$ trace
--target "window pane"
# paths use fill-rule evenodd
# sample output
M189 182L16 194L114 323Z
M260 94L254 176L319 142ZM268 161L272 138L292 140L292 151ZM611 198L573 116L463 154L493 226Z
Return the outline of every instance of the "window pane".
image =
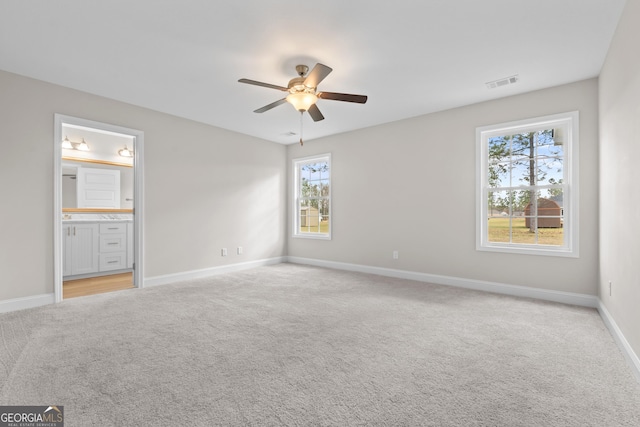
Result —
M547 157L539 157L537 160L537 167L539 171L539 179L538 184L553 184L562 183L564 174L563 160L559 158Z
M322 171L321 178L324 179L328 179L330 176L330 166L328 162L323 162L322 165Z
M319 180L324 177L328 177L328 164L324 162L319 162L315 163L311 163L304 166L308 169L309 175L309 180Z
M512 180L512 186L530 186L530 175L531 165L529 159L523 159L513 163L511 170Z
M540 157L561 157L564 155L563 150L563 145L556 145L551 143L549 144L543 144L536 147L536 155Z
M488 171L488 183L489 187L499 187L510 186L510 176L509 172L510 164L505 162L498 163L489 164Z
M327 199L319 199L318 202L319 214L321 215L321 219L324 217L328 217L329 215L329 200Z
M490 191L488 194L488 218L496 217L511 216L511 210L513 207L513 192L506 191Z
M538 228L538 244L547 245L553 245L560 246L564 244L564 228Z
M314 198L319 196L320 195L320 191L319 184L317 181L304 181L303 184L301 191L301 196L307 198Z
M525 210L525 228L527 228L530 234L536 236L532 243L547 245L555 245L560 246L564 244L562 196L560 189L546 189L538 192L535 204L528 204Z
M489 242L499 242L506 243L510 242L510 235L511 219L513 218L507 217L503 217L498 216L489 218L488 223L488 238Z
M320 224L320 232L323 233L329 233L329 229L330 219L329 215L322 214Z
M553 132L551 128L547 130L539 131L535 133L534 138L535 143L536 151L538 155L550 147L554 146L554 141L552 137Z
M510 156L510 143L508 137L502 136L497 137L489 138L488 143L488 158L490 162L499 162L508 159Z
M540 197L546 199L554 201L560 209L561 215L563 215L562 209L563 211L564 195L563 190L561 186L556 186L558 187L548 188L540 190Z
M329 196L330 192L330 184L329 180L325 179L320 182L320 195L324 197L325 197Z
M309 165L302 165L299 172L302 180L309 180L310 178L310 174L311 174Z
M319 232L319 211L317 207L317 204L310 201L300 208L300 228L302 232Z
M532 147L535 139L533 133L524 133L520 134L515 134L511 136L511 156L513 161L520 162L528 161L529 158L535 155L535 148L532 152Z
M536 241L536 232L531 230L529 227L529 222L530 218L524 217L520 217L513 220L512 233L512 243L529 244L534 244Z

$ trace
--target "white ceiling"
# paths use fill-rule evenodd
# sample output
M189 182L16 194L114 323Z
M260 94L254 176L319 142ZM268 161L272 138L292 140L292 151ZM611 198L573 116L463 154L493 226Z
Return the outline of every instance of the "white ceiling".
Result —
M236 82L242 77L283 86L296 75L294 65L322 63L335 69L319 86L320 90L369 95L369 101L363 105L319 99L318 105L326 120L315 123L305 114L304 136L306 140L598 76L625 0L403 0L374 2L369 0L329 0L310 2L295 0L28 0L0 0L0 69L54 83L284 144L297 143L300 130L300 115L287 103L260 115L251 111L283 97L280 91ZM519 83L491 90L484 83L518 73Z

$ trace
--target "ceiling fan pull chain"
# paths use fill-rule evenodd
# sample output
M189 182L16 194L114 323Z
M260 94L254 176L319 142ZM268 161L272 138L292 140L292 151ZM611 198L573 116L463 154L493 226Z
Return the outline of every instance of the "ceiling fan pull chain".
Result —
M303 146L303 111L300 111L300 145Z

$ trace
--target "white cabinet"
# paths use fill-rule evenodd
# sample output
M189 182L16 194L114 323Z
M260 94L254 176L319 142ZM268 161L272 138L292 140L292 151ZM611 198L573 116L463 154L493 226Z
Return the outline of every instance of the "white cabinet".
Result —
M114 270L118 270L127 268L127 224L123 222L107 222L100 224L99 233L100 231L99 258L99 272Z
M83 222L63 223L63 276L88 275L99 275L103 272L131 269L133 265L133 224L129 222L107 221L97 222Z
M63 276L68 276L72 274L72 246L71 231L73 230L73 226L68 224L63 224L62 231L63 233L62 237L63 249Z
M134 262L134 236L133 229L134 231L133 222L128 222L127 225L127 268L132 269Z
M99 242L98 237L99 231L98 224L92 223L72 223L63 225L63 252L64 256L63 271L63 275L76 275L92 273L98 271L99 262L98 253Z

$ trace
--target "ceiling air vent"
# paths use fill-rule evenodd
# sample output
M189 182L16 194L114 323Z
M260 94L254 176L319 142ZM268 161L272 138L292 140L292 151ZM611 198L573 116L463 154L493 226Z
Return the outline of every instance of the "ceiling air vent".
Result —
M511 84L513 84L517 82L519 78L517 74L512 76L496 80L495 81L487 82L486 85L489 89L493 89L499 87L505 86Z

